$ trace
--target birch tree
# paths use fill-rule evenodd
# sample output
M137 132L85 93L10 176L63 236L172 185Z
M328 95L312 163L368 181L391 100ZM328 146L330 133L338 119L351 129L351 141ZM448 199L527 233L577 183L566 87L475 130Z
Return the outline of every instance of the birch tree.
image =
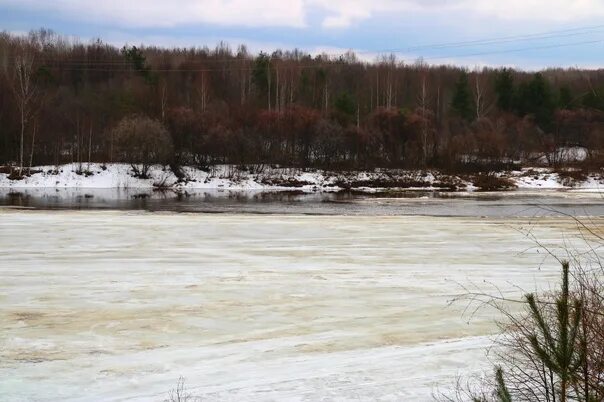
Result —
M485 90L486 86L483 81L485 79L483 74L476 68L474 75L474 98L475 114L476 120L483 118L490 110L495 102L490 102L486 100Z
M33 104L37 93L37 89L35 85L33 74L34 66L34 57L27 43L21 43L18 48L15 58L15 67L13 85L13 89L16 99L20 117L20 134L19 157L19 176L22 176L24 161L24 149L25 133L27 125L32 113Z

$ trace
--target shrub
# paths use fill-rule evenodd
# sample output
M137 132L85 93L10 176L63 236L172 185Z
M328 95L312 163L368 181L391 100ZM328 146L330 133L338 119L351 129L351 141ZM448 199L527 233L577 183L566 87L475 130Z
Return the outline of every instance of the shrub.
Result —
M173 146L171 137L167 130L159 121L151 119L144 116L136 115L123 118L113 130L113 136L118 149L120 161L130 163L137 177L148 178L148 173L149 167L153 164L165 164L169 162L173 156Z
M559 181L565 186L570 187L574 187L578 183L583 182L587 180L587 172L582 169L574 169L571 168L567 169L557 169L556 172L559 177Z
M515 185L510 179L501 177L493 173L482 173L474 177L473 183L479 190L484 191L492 191L509 190L515 188Z
M550 402L585 401L604 401L604 265L601 261L600 249L604 241L604 232L596 226L584 224L577 220L579 226L585 235L584 240L591 251L565 251L571 262L561 260L562 272L559 289L538 294L528 293L521 299L509 298L500 292L494 295L472 291L458 300L466 298L476 305L493 307L505 317L504 321L499 323L502 333L495 339L494 358L496 365L496 377L484 377L476 381L471 380L465 385L458 380L454 397L443 395L443 400L450 401L472 400L478 402L540 401ZM524 307L520 312L510 308L510 303L522 303Z

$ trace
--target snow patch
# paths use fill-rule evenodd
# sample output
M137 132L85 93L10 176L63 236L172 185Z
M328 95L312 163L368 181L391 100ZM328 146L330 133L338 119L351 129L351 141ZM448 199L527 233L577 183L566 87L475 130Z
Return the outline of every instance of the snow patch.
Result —
M472 181L472 177L443 174L437 171L414 171L395 169L377 169L373 171L341 172L260 166L241 167L233 165L217 165L205 170L193 167L182 167L185 180L180 180L169 167L157 165L150 168L146 179L135 176L130 164L102 164L94 163L84 166L86 170L82 172L82 166L76 163L57 166L42 166L34 168L32 174L20 180L10 180L7 173L0 173L0 188L96 188L141 189L167 188L184 191L208 189L220 189L236 191L279 191L326 192L340 191L345 189L371 193L386 191L420 190L429 191L473 191L477 190ZM581 181L564 179L550 168L526 168L516 171L498 173L497 176L509 179L518 189L571 189L577 191L600 191L604 186L604 179L602 175L590 175Z

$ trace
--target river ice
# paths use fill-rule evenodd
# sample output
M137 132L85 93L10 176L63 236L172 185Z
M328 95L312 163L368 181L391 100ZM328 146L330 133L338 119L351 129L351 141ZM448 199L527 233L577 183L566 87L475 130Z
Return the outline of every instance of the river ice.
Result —
M434 392L452 386L457 375L490 370L485 354L495 328L493 311L481 310L471 318L463 315L464 304L447 305L448 300L463 292L462 285L493 291L495 285L508 295L546 288L559 276L559 267L535 250L524 251L534 245L516 230L532 224L534 235L547 244L559 243L565 230L572 230L572 223L552 217L532 220L428 217L229 215L94 211L0 211L0 399L14 401L164 400L182 375L190 393L206 401L333 400L429 400Z

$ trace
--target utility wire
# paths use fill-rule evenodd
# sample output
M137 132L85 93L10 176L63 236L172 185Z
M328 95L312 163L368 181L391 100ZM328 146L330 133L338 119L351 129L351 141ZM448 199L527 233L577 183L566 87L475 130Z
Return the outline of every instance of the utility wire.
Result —
M604 25L579 28L535 34L511 36L491 39L457 42L411 47L406 49L444 49L454 47L463 47L467 46L493 44L497 41L500 43L519 42L540 39L551 39L559 37L575 36L581 34L593 33L597 29L604 29ZM48 64L50 68L58 68L62 70L77 70L109 72L137 71L132 68L132 63L124 59L104 60L88 60L68 59L64 61L57 58L41 57L40 60ZM210 56L204 60L185 60L179 64L203 64L214 63L231 64L240 63L246 65L235 67L226 65L221 67L161 68L146 67L146 71L153 72L201 72L224 71L247 71L253 69L251 65L253 58L216 59ZM425 57L417 56L425 60L435 60L453 58L460 58L487 55L522 52L527 51L560 48L602 43L604 39L596 39L594 40L584 41L499 50ZM338 59L326 62L316 61L320 64L298 65L291 66L292 69L306 69L332 67L337 66ZM300 61L286 59L283 61ZM589 30L589 32L576 32ZM159 62L160 65L165 63ZM355 52L362 54L363 52Z
M604 28L604 24L598 25L551 31L548 31L540 33L498 37L486 39L441 43L413 46L405 48L355 51L354 54L371 54L398 53L411 52L419 50L440 50L444 49L474 46L481 46L517 42L560 38L577 36L603 32ZM252 59L235 57L227 59L218 59L210 57L208 60L204 60L204 63L239 63L248 62ZM111 61L101 61L105 64L128 64L128 62L121 60L115 60ZM81 59L79 60L70 60L74 62L90 63L89 59Z
M396 53L420 50L443 49L453 47L481 46L484 45L522 41L528 41L546 39L554 39L560 37L565 37L583 35L593 33L599 33L604 29L604 25L598 25L561 30L549 31L540 33L509 36L497 37L486 39L462 41L421 45L404 48L369 51L361 51L356 53Z
M486 55L500 54L549 49L569 47L600 43L604 43L604 39L576 42L551 45L537 46L503 50L499 51L491 51L443 56L439 56L424 58L424 60L436 60L441 59L470 57ZM183 68L165 69L148 67L145 71L154 72L196 72L247 71L253 70L254 66L240 67L229 66L220 68ZM97 68L99 67L88 68L84 65L77 66L66 63L67 67L61 65L49 66L59 68L62 70L76 70L106 72L135 72L135 68L124 68L132 65L126 62L123 65L103 66L107 68ZM318 63L320 64L298 65L291 66L293 70L298 69L308 69L334 67L333 63Z
M526 51L531 50L537 50L559 48L577 46L590 44L603 43L604 39L600 39L596 40L568 43L551 45L538 46L504 50L498 51L489 51L466 54L463 54L451 56L443 56L423 58L426 60L443 59L451 57L457 58L462 57L468 57L486 55L498 54L518 52Z

